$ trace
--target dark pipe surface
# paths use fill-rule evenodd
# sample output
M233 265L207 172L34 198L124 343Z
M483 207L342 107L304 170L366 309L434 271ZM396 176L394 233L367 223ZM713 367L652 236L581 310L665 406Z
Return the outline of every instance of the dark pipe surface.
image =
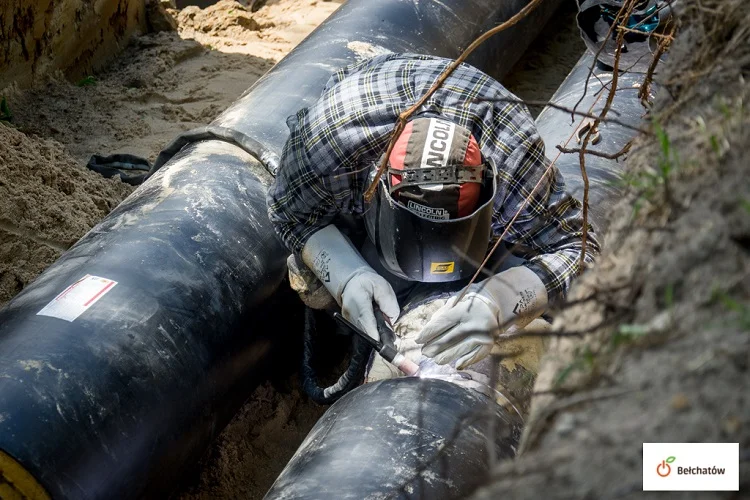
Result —
M580 148L586 126L594 120L576 115L572 120L570 112L547 106L536 119L539 132L545 143L547 157L554 161L564 177L567 189L578 199L583 200L583 180L578 153L560 154L556 146L561 145L568 149ZM643 125L646 108L641 104L638 94L645 75L637 72L621 72L618 76L618 87L608 117L613 118L628 126L604 120L599 127L600 141L588 144L587 149L612 155L623 149L627 143L637 135L637 129ZM598 116L605 105L612 79L612 71L596 66L587 86L586 79L594 59L593 53L586 52L553 96L551 102L572 111L579 99L583 98L576 111L591 115ZM584 159L590 186L589 197L590 220L601 235L609 224L605 214L618 199L622 187L619 183L624 165L624 157L617 160L587 154ZM654 84L652 93L657 90Z
M511 418L506 411L487 397L442 380L413 378L398 378L364 385L340 399L321 417L265 497L266 500L296 499L435 498L461 498L473 491L488 473L488 452L487 421L491 413L496 420L495 453L499 460L513 457L521 430L521 420Z
M150 483L154 493L170 489L161 477L192 454L194 445L204 444L232 413L218 411L226 397L239 404L243 398L230 396L235 388L244 394L266 374L261 362L269 358L280 332L301 331L301 323L284 310L273 317L273 293L284 274L285 252L273 233L261 230L267 223L263 186L252 170L262 173L264 169L250 156L227 144L206 141L189 147L73 247L0 313L0 448L15 457L44 484L54 498L130 497L141 493L141 484ZM85 274L114 279L118 284L73 322L37 314L53 297Z
M286 251L277 241L266 215L265 186L269 179L259 162L239 147L211 139L186 147L0 312L0 449L20 462L56 498L111 498L158 497L173 488L182 468L196 460L258 382L267 375L267 362L285 360L292 332L301 332L301 305L287 300L279 289L285 270ZM266 149L255 154L256 158L279 156L287 136L286 117L316 99L332 71L372 53L368 50L411 51L453 57L484 30L514 14L528 0L444 0L440 2L401 0L350 0L214 122L256 140ZM471 61L497 77L512 65L560 1L548 0L525 22L490 41ZM117 284L73 322L36 314L59 294L87 274L114 280Z

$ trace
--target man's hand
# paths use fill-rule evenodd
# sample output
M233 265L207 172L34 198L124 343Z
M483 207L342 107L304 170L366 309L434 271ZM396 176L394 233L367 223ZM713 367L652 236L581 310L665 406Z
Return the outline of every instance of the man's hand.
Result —
M479 283L473 284L463 298L458 302L455 297L439 310L427 324L416 340L418 344L423 344L422 351L423 355L433 358L437 364L449 364L455 361L457 369L462 369L486 357L491 351L495 336L502 332L498 330L511 319L516 318L515 324L521 328L533 319L541 314L547 302L546 290L540 278L530 269L523 267L517 267L503 272Z
M379 337L374 313L373 300L392 322L396 320L400 312L396 296L390 284L370 267L350 241L334 225L329 225L313 234L308 240L303 248L301 256L304 263L314 272L341 307L343 316L378 341Z
M422 354L433 359L437 364L449 364L456 360L456 368L461 369L482 359L490 353L493 342L493 334L498 332L499 324L496 308L484 301L480 293L469 292L456 304L457 297L452 298L440 309L417 337L416 342L422 344Z
M352 277L345 286L342 295L341 308L344 317L359 327L370 336L376 340L380 340L373 306L373 301L377 304L381 311L394 323L398 317L400 311L396 296L390 284L382 277L372 270L364 270Z

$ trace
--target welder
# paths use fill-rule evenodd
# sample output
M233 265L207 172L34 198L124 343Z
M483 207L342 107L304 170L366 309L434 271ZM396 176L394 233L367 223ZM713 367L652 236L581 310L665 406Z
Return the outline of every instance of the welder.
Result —
M368 202L363 195L374 179L400 115L428 91L451 61L443 58L412 54L387 54L342 69L331 77L318 101L288 119L290 135L282 154L279 170L268 195L269 216L278 235L293 254L289 260L292 283L301 276L316 276L322 291L340 306L343 316L376 339L375 308L396 322L404 297L417 286L466 285L493 244L504 232L503 245L519 264L476 281L461 298L457 293L426 325L417 339L423 354L441 364L450 363L460 369L488 355L499 329L513 320L519 328L543 313L549 302L563 299L580 268L583 226L581 203L566 192L562 176L545 156L545 148L527 108L498 82L469 64L461 64L409 119L387 160L387 170L378 181L375 195ZM593 228L589 228L585 262L591 264L600 249ZM325 304L311 298L314 287L307 285L308 305L325 308Z

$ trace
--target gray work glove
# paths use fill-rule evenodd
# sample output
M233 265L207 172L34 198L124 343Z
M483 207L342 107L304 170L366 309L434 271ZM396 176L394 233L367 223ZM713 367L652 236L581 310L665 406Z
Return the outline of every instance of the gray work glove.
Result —
M356 325L373 338L379 341L379 336L374 313L373 302L377 304L382 312L394 323L398 317L400 310L395 293L389 283L371 268L352 244L335 226L330 225L313 234L306 243L301 254L303 262L313 271L340 306L344 317Z
M513 325L517 328L522 328L541 313L547 302L547 294L545 286L536 273L525 267L517 267L505 271L478 283L473 284L461 300L457 301L458 295L450 299L434 316L427 324L415 341L422 345L422 354L433 359L437 364L451 364L455 362L456 369L462 369L484 358L491 352L494 341L494 335L501 333L499 328L513 318L517 318Z

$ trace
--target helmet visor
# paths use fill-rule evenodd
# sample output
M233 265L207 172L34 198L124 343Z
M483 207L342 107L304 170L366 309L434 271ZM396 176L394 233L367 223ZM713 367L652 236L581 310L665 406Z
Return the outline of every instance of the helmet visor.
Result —
M471 276L486 254L490 238L494 198L497 191L495 169L489 167L484 170L486 178L477 209L467 216L454 219L438 218L427 209L412 205L411 207L401 204L392 197L384 180L380 181L377 193L366 207L365 220L368 234L375 246L382 264L392 273L405 279L423 282L441 282L461 280Z

